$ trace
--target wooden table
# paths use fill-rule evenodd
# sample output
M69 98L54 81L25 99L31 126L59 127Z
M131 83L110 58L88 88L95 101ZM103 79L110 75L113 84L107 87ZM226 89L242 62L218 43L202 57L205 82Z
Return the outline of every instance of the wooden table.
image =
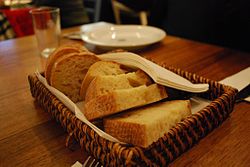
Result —
M65 147L65 142L66 134L59 124L51 118L49 114L42 111L36 104L31 96L27 79L28 74L33 73L40 64L34 36L27 37L0 42L0 127L0 166L70 166L76 161L83 162L86 157L83 150L79 148L78 144L73 144L70 149ZM140 54L157 62L181 68L190 72L215 80L220 80L250 66L250 54L219 47L168 36L162 43L154 45L140 52ZM171 166L249 166L250 162L249 149L250 151L250 104L246 102L242 102L235 105L234 111L228 119L219 127L203 139L189 151L185 153L171 164ZM78 29L78 27L68 29L63 32L70 32ZM63 39L61 43L76 42L69 40Z

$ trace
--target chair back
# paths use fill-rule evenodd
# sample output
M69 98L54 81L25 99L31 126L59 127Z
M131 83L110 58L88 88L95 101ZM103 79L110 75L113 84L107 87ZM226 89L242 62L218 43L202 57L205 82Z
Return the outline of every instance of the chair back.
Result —
M96 22L100 21L100 14L101 10L102 0L83 0L84 6L88 14L90 21L91 22Z
M121 24L122 23L121 20L121 11L134 16L139 17L140 21L141 24L143 25L147 25L148 23L148 12L146 11L136 11L130 8L124 4L116 0L111 0L115 19L115 20L117 24Z

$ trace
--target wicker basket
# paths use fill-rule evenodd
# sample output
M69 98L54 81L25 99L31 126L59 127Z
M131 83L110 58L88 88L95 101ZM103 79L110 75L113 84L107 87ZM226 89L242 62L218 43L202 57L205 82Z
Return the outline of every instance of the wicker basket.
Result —
M202 97L212 100L212 103L178 124L156 142L151 145L147 148L143 148L129 145L124 145L109 141L101 137L93 130L84 123L77 119L73 113L49 91L45 87L37 78L34 74L28 77L32 95L45 111L50 113L66 130L70 136L75 138L88 153L100 161L103 165L112 166L166 166L183 153L189 149L200 140L206 136L210 132L221 124L229 115L232 112L237 92L237 90L202 77L177 69L164 67L189 80L194 83L208 83L210 87L208 92L201 94Z

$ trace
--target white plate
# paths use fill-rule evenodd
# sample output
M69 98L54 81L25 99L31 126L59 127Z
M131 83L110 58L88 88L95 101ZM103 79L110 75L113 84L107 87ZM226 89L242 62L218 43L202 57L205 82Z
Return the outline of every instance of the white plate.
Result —
M141 48L155 43L161 41L166 35L166 33L162 30L158 28L149 26L129 25L113 25L115 26L97 28L82 35L82 39L86 42L100 47L104 49L124 48L129 50Z

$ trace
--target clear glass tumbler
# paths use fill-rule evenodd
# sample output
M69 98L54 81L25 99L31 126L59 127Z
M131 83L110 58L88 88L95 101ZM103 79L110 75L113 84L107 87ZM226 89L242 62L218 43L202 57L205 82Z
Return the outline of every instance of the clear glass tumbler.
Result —
M41 57L42 65L43 69L49 55L59 46L60 40L61 27L60 26L60 12L59 8L53 7L41 7L30 10L30 13L32 17L33 22L33 26L36 38L39 51Z

